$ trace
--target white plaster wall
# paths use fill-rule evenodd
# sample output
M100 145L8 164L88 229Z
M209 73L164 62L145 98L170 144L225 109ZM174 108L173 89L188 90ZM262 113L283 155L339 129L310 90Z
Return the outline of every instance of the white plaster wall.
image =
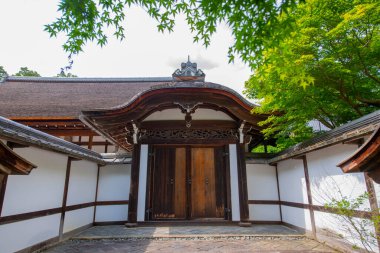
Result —
M275 167L270 165L262 164L246 164L247 177L248 193L248 200L278 200L278 195L276 174Z
M69 183L67 201L67 206L72 205L91 202L95 202L95 198L97 175L97 164L93 162L82 160L77 161L71 161L71 167Z
M137 217L137 221L144 221L145 219L145 212L146 194L147 174L148 153L148 145L143 144L145 145L141 145L140 158L139 176L138 195Z
M237 153L237 149L236 144L229 144L229 151L230 173L231 201L232 221L240 221L240 208L239 197L238 174Z
M131 164L121 164L119 165L108 165L100 168L99 176L98 195L98 201L123 200L128 200L129 198L130 185L131 169Z
M282 161L277 164L279 181L280 195L281 201L285 201L301 203L308 203L306 186L304 170L303 165L303 161L300 159L291 159Z
M93 146L92 146L91 150L92 150L99 153L105 153L105 145L95 145Z
M281 220L280 216L280 212L279 205L267 205L259 204L261 205L255 204L250 204L249 207L249 216L250 220L255 221L279 221Z
M10 175L8 178L3 207L2 216L12 215L22 213L60 207L62 204L62 200L64 187L67 162L67 156L60 154L31 147L26 148L17 148L13 150L24 158L38 166L38 168L32 170L29 175Z
M342 199L343 196L350 198L355 198L362 194L367 190L363 173L344 174L340 168L336 166L337 164L351 156L358 148L358 145L339 144L309 153L306 156L307 159L312 196L314 205L324 205L331 202L334 199ZM365 207L369 208L369 202L367 202Z
M65 233L81 227L92 223L93 221L94 207L87 207L89 208L85 208L72 211L68 212L65 213L65 218L63 232Z
M195 112L192 116L192 120L228 120L232 121L233 119L228 115L223 112L210 109L200 108L195 111ZM186 115L181 112L181 110L176 108L177 109L168 109L160 111L157 111L148 116L144 121L149 121L170 120L184 120L185 116Z
M110 206L97 206L96 210L96 214L95 221L98 222L119 221L126 221L128 218L128 205L114 205Z
M59 230L60 218L61 214L52 215L18 222L2 225L0 225L0 253L9 253L18 251L54 237L58 236Z
M310 213L308 209L299 208L286 206L282 205L281 207L282 213L283 222L285 222L305 229L311 231L312 229L310 217Z
M316 225L318 234L317 235L319 240L324 241L333 239L347 244L347 243L361 247L363 247L359 239L361 236L354 231L351 226L351 230L350 232L347 220L338 215L324 212L315 211L314 213L316 221ZM375 233L375 229L371 224L370 226L366 226L365 231ZM353 218L351 221L358 224L363 222L363 219ZM370 245L374 251L378 253L378 248L375 242ZM348 250L352 250L352 248L348 246ZM320 236L324 234L326 236Z

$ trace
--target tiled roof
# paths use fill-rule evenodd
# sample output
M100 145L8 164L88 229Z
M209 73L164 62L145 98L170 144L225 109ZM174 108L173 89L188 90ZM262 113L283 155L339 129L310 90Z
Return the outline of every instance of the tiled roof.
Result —
M165 84L172 81L172 77L154 78L69 78L17 77L8 77L4 82L0 83L0 116L9 118L24 117L72 117L77 118L82 110L88 110L113 107L124 103L129 100L137 94L157 84Z
M363 136L371 134L380 124L380 110L379 110L372 113L352 121L337 128L331 130L321 135L298 144L287 149L279 153L273 158L268 161L270 163L275 163L279 161L299 156L312 151L316 150L339 143L357 138Z

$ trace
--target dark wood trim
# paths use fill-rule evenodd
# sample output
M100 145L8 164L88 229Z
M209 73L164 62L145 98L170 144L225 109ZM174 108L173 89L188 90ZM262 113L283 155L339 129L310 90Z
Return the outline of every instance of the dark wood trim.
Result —
M260 220L250 220L249 222L253 224L264 225L281 225L284 223L281 221L276 221Z
M129 201L127 200L119 200L115 201L97 201L96 204L97 206L101 206L116 205L125 205L129 204Z
M30 219L42 217L59 213L63 212L61 207L58 208L55 208L42 210L38 211L31 212L18 214L0 217L0 225L17 222Z
M316 229L314 213L312 197L310 181L308 169L308 167L306 155L302 157L304 170L305 175L305 179L307 191L308 203L311 206L309 207L311 223L313 236L316 237Z
M277 164L275 164L276 180L277 186L278 200L281 201L280 187L279 183L278 168ZM282 221L283 221L282 214L282 209L281 205L279 205L280 219Z
M192 120L191 123L191 128L194 129L216 128L219 129L235 129L239 126L238 125L236 121L226 120ZM173 129L174 126L177 129L187 129L185 120L164 120L162 121L145 121L140 123L140 128L143 129Z
M90 207L95 206L95 202L90 202L86 203L83 203L74 205L66 206L67 207L63 210L66 212L72 211L76 210Z
M1 216L4 203L4 200L6 188L7 185L8 175L4 174L0 175L2 176L2 180L0 180L0 218Z
M91 146L101 146L108 145L109 143L105 141L93 141L92 143L88 142L81 142L77 141L79 142L71 142L74 144L81 146L86 146L88 147L91 143Z
M123 225L127 223L129 221L125 220L123 221L115 221L99 222L94 222L93 225L96 226L103 226L118 225Z
M248 200L248 204L256 204L271 205L280 205L280 201L276 200Z
M93 216L93 223L95 222L96 216L97 203L98 195L99 178L100 172L100 166L98 163L97 170L97 176L96 185L95 200L94 200L96 204L95 204Z
M266 200L248 200L249 205L250 204L263 205L280 205L298 208L305 209L311 209L314 211L318 211L328 213L335 214L337 213L337 209L325 207L326 206L312 205L311 205L303 203L292 202L286 201ZM359 218L370 219L372 214L371 212L356 210L354 210L354 212L353 216L357 218Z
M62 203L62 210L60 222L59 231L59 238L62 240L65 215L67 200L69 183L71 168L72 158L70 157L68 157L66 169L65 181L64 188Z
M98 205L100 206L117 205L125 205L129 204L129 200L119 200L115 201L108 201L90 202L67 206L64 208L60 207L56 208L42 210L25 213L18 214L0 217L0 225L17 222L31 219L36 218L52 215L59 213L72 211L76 210L90 207Z
M90 135L89 138L88 145L88 149L91 150L93 145L93 135Z
M379 210L376 193L373 182L373 180L369 177L368 172L364 172L364 176L366 185L367 191L369 195L369 199L371 210L373 215L379 216ZM378 246L379 252L380 250L380 228L379 224L375 223L374 222L376 237Z
M137 216L138 194L139 180L140 160L141 144L137 144L133 146L132 161L131 170L130 191L129 197L128 214L128 222L131 223L137 223Z
M15 148L25 148L29 147L29 145L21 144L16 142L8 141L7 140L7 144L6 144L9 148L13 150Z
M239 193L240 215L240 220L243 221L249 221L249 212L248 199L247 178L245 156L244 144L238 144L240 143L236 144L237 154L237 167L238 171Z

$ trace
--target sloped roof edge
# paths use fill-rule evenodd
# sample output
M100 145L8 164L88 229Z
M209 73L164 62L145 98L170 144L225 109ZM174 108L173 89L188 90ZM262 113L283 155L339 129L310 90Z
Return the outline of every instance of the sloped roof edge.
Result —
M6 81L13 82L11 81L22 82L38 82L61 83L98 83L96 82L105 83L123 83L134 82L132 83L139 82L168 82L173 81L173 77L131 77L125 78L121 77L119 78L97 77L94 78L92 77L85 78L81 77L29 77L9 76L5 78L4 77L3 82Z
M316 150L339 143L345 141L362 136L370 134L380 125L380 109L374 112L352 121L341 126L337 128L331 130L321 135L298 144L287 149L279 153L273 158L268 161L271 164L287 159L299 156L312 151Z
M18 123L7 119L3 117L0 117L0 137L12 141L19 143L35 146L45 149L67 154L72 157L81 159L90 160L100 164L104 164L102 157L99 153L89 150L72 143L37 130Z

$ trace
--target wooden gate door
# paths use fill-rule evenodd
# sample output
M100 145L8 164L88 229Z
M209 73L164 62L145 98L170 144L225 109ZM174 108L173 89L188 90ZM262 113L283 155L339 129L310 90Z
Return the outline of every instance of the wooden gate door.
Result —
M151 202L152 219L156 220L163 219L186 219L186 205L187 201L186 194L186 148L166 147L156 147L154 159L153 159L151 187L152 191Z
M215 177L215 161L214 148L192 148L191 151L191 218L219 218L216 205L216 194L215 187L216 189Z

